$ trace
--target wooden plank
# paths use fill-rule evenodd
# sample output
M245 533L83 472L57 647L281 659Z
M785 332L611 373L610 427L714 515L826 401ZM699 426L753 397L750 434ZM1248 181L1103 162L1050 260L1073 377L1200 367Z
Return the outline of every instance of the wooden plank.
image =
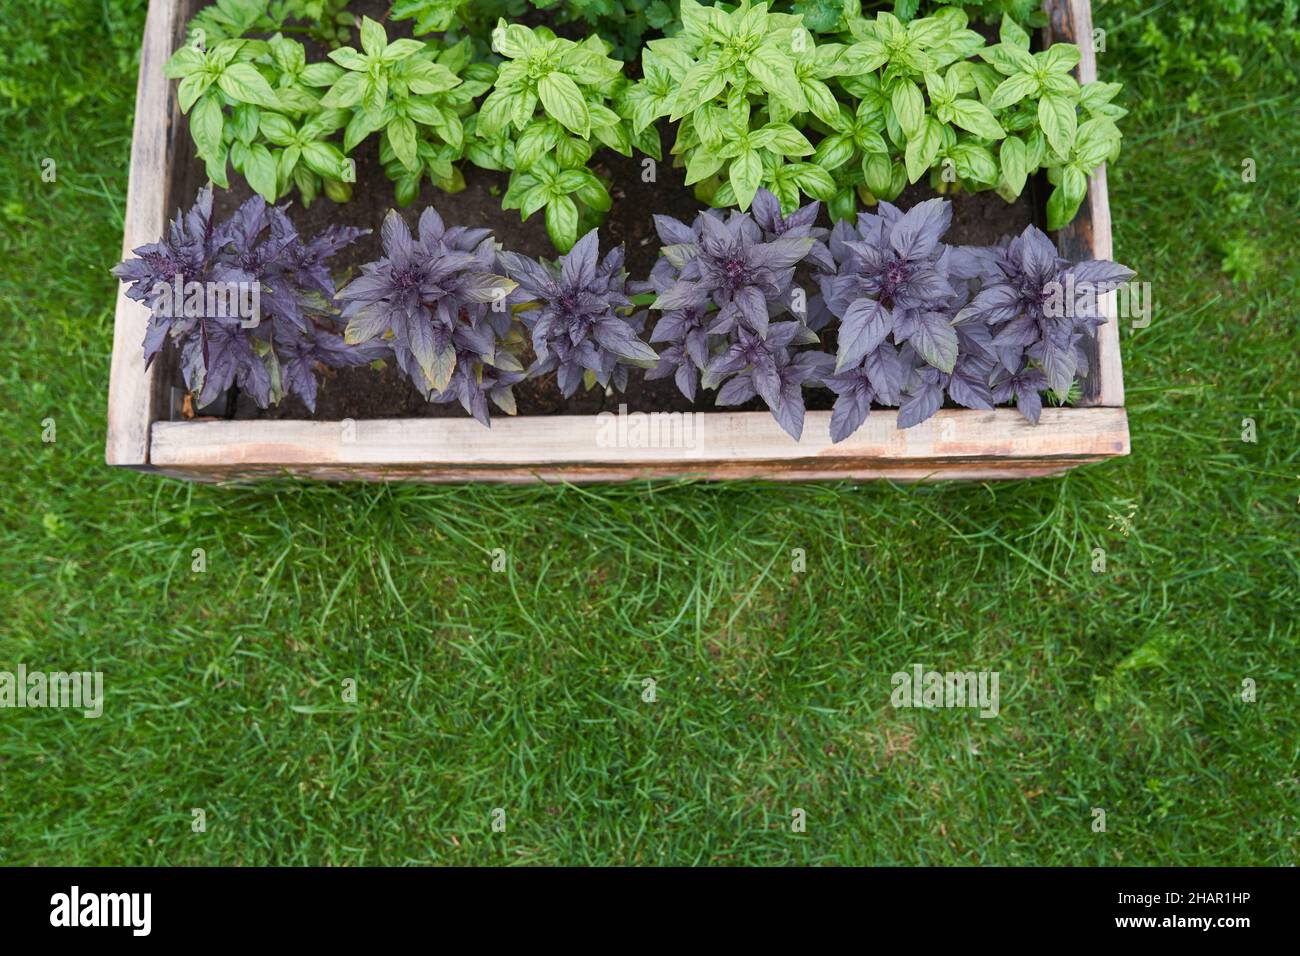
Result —
M689 472L643 465L623 468L580 466L497 469L430 466L415 468L378 467L272 466L194 466L183 468L150 468L157 474L180 479L215 484L244 484L272 478L293 478L341 482L364 481L411 481L437 484L472 483L517 484L562 483L582 484L653 480L703 480L714 481L759 480L787 482L891 480L901 482L964 481L997 481L1056 476L1093 460L1086 459L1047 460L1019 468L993 462L977 462L935 470L933 466L919 465L896 466L864 465L848 469L781 468L772 463L727 463Z
M1117 293L1111 292L1102 297L1101 306L1107 322L1098 329L1095 341L1090 348L1091 373L1087 382L1084 404L1123 407L1125 400L1119 329L1120 323L1117 307ZM1093 240L1090 258L1101 260L1114 260L1114 255L1106 170L1104 165L1091 175L1087 203L1093 225Z
M1060 232L1058 243L1063 256L1073 260L1096 259L1113 259L1113 242L1105 165L1090 175L1088 195L1075 220ZM1091 373L1084 379L1080 404L1120 407L1125 403L1115 292L1103 297L1102 308L1108 320L1098 331L1096 339L1086 345ZM1048 24L1044 30L1044 43L1075 42L1079 47L1082 56L1075 73L1081 85L1097 79L1096 55L1093 46L1093 25L1090 0L1048 0L1043 6L1048 15Z
M1129 453L1126 415L1122 408L1045 408L1039 425L1030 425L1013 408L983 412L947 408L916 428L897 429L895 411L874 411L860 430L841 444L829 441L830 412L809 412L802 441L792 441L766 413L702 413L694 416L642 415L553 416L499 419L489 430L468 419L393 419L334 422L214 420L155 424L151 460L161 470L225 478L284 471L318 477L385 479L416 477L432 480L602 480L683 475L717 478L762 477L805 479L828 477L863 478L890 475L905 479L987 477L1053 473L1086 462Z
M124 228L123 258L135 248L158 240L166 226L176 130L181 119L173 83L162 71L184 31L184 5L176 0L150 0L141 51ZM108 401L106 460L111 465L142 466L148 463L150 425L165 409L164 385L159 367L145 368L142 346L149 315L147 308L127 298L120 285L116 306Z

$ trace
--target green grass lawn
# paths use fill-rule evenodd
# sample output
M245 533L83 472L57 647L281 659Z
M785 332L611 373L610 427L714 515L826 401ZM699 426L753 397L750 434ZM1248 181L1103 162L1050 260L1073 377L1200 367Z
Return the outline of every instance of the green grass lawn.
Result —
M530 488L327 485L281 482L223 489L110 470L102 462L114 301L143 0L47 0L0 24L0 287L3 489L0 499L0 670L103 670L107 702L97 721L62 710L0 710L0 864L799 863L866 864L1289 864L1300 849L1297 599L1300 595L1300 127L1297 123L1295 3L1097 3L1096 20L1108 30L1102 77L1127 83L1124 155L1110 172L1117 256L1152 283L1156 309L1150 327L1122 334L1134 455L1057 478L991 485L681 484ZM912 667L999 671L1001 714L891 708L891 675ZM191 572L193 548L206 549L207 573ZM806 833L791 832L792 809L806 810ZM1256 421L1257 442L1242 442L1243 418ZM42 443L44 419L55 419L57 442ZM505 809L506 832L492 832L493 809ZM1106 832L1093 832L1094 808L1106 810ZM495 548L509 555L504 572L490 568ZM45 159L56 162L56 183L41 180ZM656 681L656 702L642 702L645 679Z

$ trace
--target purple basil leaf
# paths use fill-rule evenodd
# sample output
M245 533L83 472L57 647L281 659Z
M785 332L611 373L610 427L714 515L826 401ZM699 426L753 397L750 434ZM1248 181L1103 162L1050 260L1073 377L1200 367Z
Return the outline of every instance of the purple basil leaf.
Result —
M930 418L941 408L943 399L943 389L937 385L926 384L914 393L904 397L898 413L897 423L899 428L910 428Z

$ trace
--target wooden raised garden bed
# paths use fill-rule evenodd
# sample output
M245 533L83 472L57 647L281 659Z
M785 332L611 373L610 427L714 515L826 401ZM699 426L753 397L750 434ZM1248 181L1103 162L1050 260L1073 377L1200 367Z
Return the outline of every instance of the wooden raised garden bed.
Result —
M809 411L800 442L785 434L767 411L701 411L688 443L612 440L610 415L582 414L495 416L490 430L466 417L366 417L338 421L276 418L184 419L173 365L162 359L146 370L140 349L149 313L142 305L118 294L109 396L106 460L109 464L199 480L222 480L283 473L329 479L460 481L615 480L670 476L803 480L836 478L993 479L1047 475L1130 452L1113 292L1104 302L1109 320L1099 333L1078 406L1044 409L1039 425L1028 424L1013 407L981 412L947 407L920 425L900 431L894 409L875 409L860 430L838 445L829 440L830 411ZM158 240L174 211L191 203L201 175L173 84L162 67L181 42L198 0L151 0L142 48L123 251ZM1064 255L1074 259L1112 259L1111 224L1104 166L1091 177L1088 197L1075 221L1057 237ZM1088 0L1048 0L1049 41L1084 39L1078 77L1084 83L1096 78ZM439 198L426 192L419 205ZM462 215L466 225L482 224Z

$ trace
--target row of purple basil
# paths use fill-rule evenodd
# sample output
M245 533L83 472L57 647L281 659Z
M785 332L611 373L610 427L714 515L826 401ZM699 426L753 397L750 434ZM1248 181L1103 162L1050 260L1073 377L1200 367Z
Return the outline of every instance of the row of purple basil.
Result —
M662 253L646 282L628 282L621 246L601 256L594 230L555 264L500 250L488 230L445 225L432 207L422 213L415 236L398 213L390 212L381 229L384 255L339 290L326 267L331 255L369 231L335 225L311 240L300 237L282 208L252 198L223 223L214 221L211 189L205 188L159 243L140 248L113 271L152 312L143 348L151 362L170 337L179 348L184 379L203 407L235 385L264 407L291 393L315 409L318 365L343 368L391 358L429 402L459 402L486 426L489 402L514 415L513 386L527 377L554 373L566 398L582 386L624 390L632 366L652 379L671 376L688 400L701 388L716 389L718 405L739 405L759 395L787 433L799 438L805 415L804 388L825 387L836 393L830 436L840 442L859 427L873 405L898 406L900 428L923 422L947 401L982 410L1013 401L1028 420L1037 422L1045 392L1064 402L1073 383L1088 371L1084 344L1104 321L1098 298L1131 278L1131 270L1107 261L1066 262L1048 237L1033 226L995 247L960 247L941 241L952 219L948 201L934 198L903 212L888 203L832 230L817 227L818 203L783 217L775 197L761 189L749 212L706 210L691 224L656 215ZM255 289L258 315L231 314L226 298L202 294L214 285ZM656 319L646 338L647 315L631 299L652 292ZM525 369L517 319L530 337L535 360ZM818 347L834 335L835 355Z

